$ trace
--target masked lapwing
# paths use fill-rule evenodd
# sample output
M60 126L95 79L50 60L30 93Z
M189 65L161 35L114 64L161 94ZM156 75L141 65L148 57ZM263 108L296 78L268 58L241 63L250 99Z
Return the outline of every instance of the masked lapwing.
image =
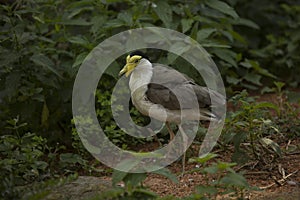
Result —
M180 123L182 120L209 120L207 121L217 120L221 117L217 113L213 113L211 108L212 104L212 97L217 105L224 105L226 101L225 97L217 92L205 87L197 85L194 80L172 68L161 64L152 64L147 56L143 53L139 51L135 51L127 56L126 60L126 64L119 73L119 76L124 75L129 78L129 86L131 93L131 99L134 106L144 115L152 117L155 119L165 122L170 136L171 141L174 137L174 133L169 123L174 123L178 125L179 131L183 131L182 127L180 127ZM184 153L183 162L183 171L184 169L185 155Z

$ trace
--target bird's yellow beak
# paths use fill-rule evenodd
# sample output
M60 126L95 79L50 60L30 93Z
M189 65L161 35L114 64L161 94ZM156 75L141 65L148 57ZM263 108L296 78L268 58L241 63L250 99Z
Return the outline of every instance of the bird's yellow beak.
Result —
M119 73L119 76L121 76L125 73L127 72L127 68L128 68L127 64L126 64Z
M137 62L133 62L133 59L137 59L138 57L140 60L140 56L136 56L130 57L130 55L128 55L126 59L126 64L119 73L119 76L122 76L124 73L127 78L138 64Z
M119 73L119 76L122 76L124 73L127 78L136 66L136 63L127 63L122 69Z

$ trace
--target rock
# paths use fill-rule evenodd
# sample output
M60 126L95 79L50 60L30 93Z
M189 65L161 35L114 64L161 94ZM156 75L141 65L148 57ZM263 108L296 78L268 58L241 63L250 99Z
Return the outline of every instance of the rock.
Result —
M91 198L102 193L104 191L106 191L112 188L112 186L111 181L105 180L103 178L88 176L79 176L76 180L65 184L57 188L54 188L47 196L42 199L47 200L68 199L77 200L81 200Z

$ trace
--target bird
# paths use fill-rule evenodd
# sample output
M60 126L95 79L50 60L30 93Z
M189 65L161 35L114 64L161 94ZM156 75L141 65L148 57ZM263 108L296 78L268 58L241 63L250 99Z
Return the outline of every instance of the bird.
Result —
M210 121L218 120L222 117L212 111L212 97L217 104L218 105L224 105L226 101L225 97L219 93L206 87L198 85L195 81L186 75L168 66L157 63L152 63L147 55L141 51L135 51L126 56L126 65L120 70L119 75L120 76L124 75L129 78L129 87L131 95L131 100L134 106L144 115L152 117L165 123L170 136L170 141L174 139L175 135L169 123L174 123L178 125L179 131L183 132L183 130L179 123L183 120ZM185 162L185 152L183 158L183 172L184 174Z

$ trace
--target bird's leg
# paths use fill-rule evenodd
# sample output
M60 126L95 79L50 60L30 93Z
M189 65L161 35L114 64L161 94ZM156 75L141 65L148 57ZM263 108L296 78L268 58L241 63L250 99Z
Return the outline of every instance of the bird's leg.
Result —
M182 173L181 175L183 176L185 172L185 168L186 152L186 148L188 144L186 143L188 143L188 139L187 136L184 131L181 125L178 125L180 131L182 135L183 142L183 146L184 152L182 160Z
M185 167L186 153L185 148L186 150L188 140L187 136L184 131L182 127L180 126L182 125L178 125L180 131L182 135L183 146L184 152L182 160L182 174L180 175L183 175L185 171ZM175 136L174 132L173 131L170 126L169 122L166 122L166 124L168 131L170 135L170 140L173 140Z
M166 124L170 137L170 141L174 139L175 135L173 131L170 126L169 122L167 120Z

